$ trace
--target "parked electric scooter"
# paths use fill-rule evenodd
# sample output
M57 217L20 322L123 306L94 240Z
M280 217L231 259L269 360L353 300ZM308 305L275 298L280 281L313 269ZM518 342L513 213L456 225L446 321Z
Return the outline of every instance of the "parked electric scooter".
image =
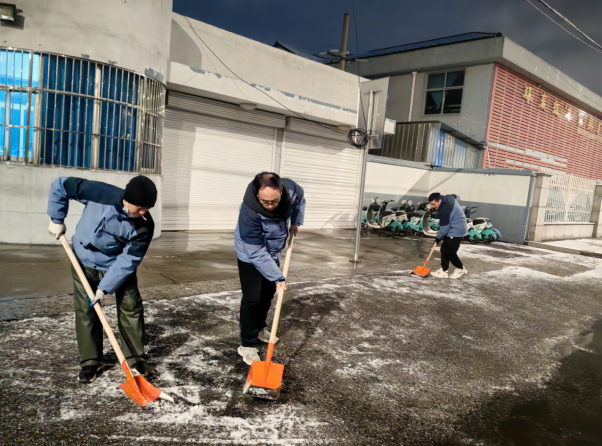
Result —
M494 228L489 219L490 218L480 217L474 219L472 223L473 226L472 229L479 234L480 239L484 242L488 244L498 240L501 238L501 234L498 230Z
M416 209L412 200L402 200L401 203L400 210L403 210L407 212L405 213L414 212Z
M394 211L386 209L388 204L396 200L385 200L380 204L376 201L378 197L374 197L371 204L368 208L366 215L366 223L369 228L376 229L382 229L388 227L396 218Z
M471 220L470 216L476 212L477 206L467 207L469 206L462 206L468 223L468 233L465 239L474 244L478 243L482 241L486 243L491 243L500 239L502 234L498 230L494 228L489 219L485 217L481 217Z
M365 230L366 229L369 227L367 221L367 214L369 206L363 206L363 210L361 224L361 228Z
M393 222L389 226L392 232L397 235L406 235L406 230L408 219L408 215L406 211L402 208L392 207L391 210L395 212L395 218Z
M471 218L470 218L472 214L476 212L477 206L470 207L472 206L462 206L467 222L468 230L467 234L464 239L469 242L475 244L481 242L481 236L478 232L473 229L473 223Z
M421 217L420 225L420 229L422 233L426 236L436 238L439 228L439 219L434 217L438 217L437 212L432 206L432 205L427 202L424 206L424 212Z
M374 213L378 211L380 207L377 201L379 197L374 197L370 205L368 206L363 206L363 210L364 212L362 218L362 229L366 229L370 228L370 221L374 221Z

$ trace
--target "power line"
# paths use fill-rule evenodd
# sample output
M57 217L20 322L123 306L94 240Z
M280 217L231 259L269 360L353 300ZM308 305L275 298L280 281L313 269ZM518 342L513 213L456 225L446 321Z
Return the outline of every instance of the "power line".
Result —
M188 17L185 17L188 22L190 27L197 37L203 44L218 60L221 64L225 67L237 78L244 83L258 91L262 93L287 110L297 116L301 119L315 124L328 130L336 133L340 135L347 135L349 132L343 132L306 118L306 117L292 110L268 94L264 91L251 84L243 79L238 75L223 62L211 48L209 45L207 45L194 28Z
M529 0L526 1L530 4L547 18L567 32L569 34L581 42L585 44L594 50L602 53L602 51L579 38L579 37L575 35L541 10L534 4ZM548 64L551 69L556 72L561 79L579 95L586 98L588 97L575 88L562 74L559 70ZM527 55L527 56L533 63L537 65L537 63ZM586 85L589 90L593 91L593 89Z
M555 24L560 27L564 30L569 34L581 42L598 52L602 53L600 49L593 46L572 33L567 29L563 26L557 22L534 4L529 0L526 1L530 4L547 18L553 22ZM584 35L589 39L589 37L582 33ZM599 46L595 41L594 43Z
M536 0L538 1L546 7L557 15L576 30L577 31L584 37L594 44L598 49L602 50L602 46L596 42L586 34L583 32L578 28L569 20L559 12L546 3L544 0Z

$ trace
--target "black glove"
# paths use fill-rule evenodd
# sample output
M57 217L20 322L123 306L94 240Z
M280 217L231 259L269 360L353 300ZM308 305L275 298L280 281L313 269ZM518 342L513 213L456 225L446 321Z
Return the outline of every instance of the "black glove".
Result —
M437 239L435 241L438 246L439 244L439 243L443 240L439 238L435 238Z

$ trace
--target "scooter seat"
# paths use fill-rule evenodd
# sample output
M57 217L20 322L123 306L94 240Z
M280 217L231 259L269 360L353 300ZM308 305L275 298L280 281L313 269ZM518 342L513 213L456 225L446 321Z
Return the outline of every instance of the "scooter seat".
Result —
M383 214L383 216L386 216L394 214L394 211L384 211Z

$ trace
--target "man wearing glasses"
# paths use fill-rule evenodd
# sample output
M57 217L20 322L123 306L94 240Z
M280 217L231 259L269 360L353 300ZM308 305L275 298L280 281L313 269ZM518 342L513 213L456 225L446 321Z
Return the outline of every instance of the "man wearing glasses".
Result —
M286 280L279 267L280 253L284 249L289 232L293 236L297 235L299 226L303 224L305 202L303 189L291 179L281 179L276 173L263 172L256 175L253 181L248 185L240 211L238 223L235 232L235 244L238 260L239 275L243 295L240 310L241 345L237 350L247 364L252 365L252 361L260 361L257 348L263 342L268 344L270 336L267 326L266 320L274 294L279 287L286 289Z

